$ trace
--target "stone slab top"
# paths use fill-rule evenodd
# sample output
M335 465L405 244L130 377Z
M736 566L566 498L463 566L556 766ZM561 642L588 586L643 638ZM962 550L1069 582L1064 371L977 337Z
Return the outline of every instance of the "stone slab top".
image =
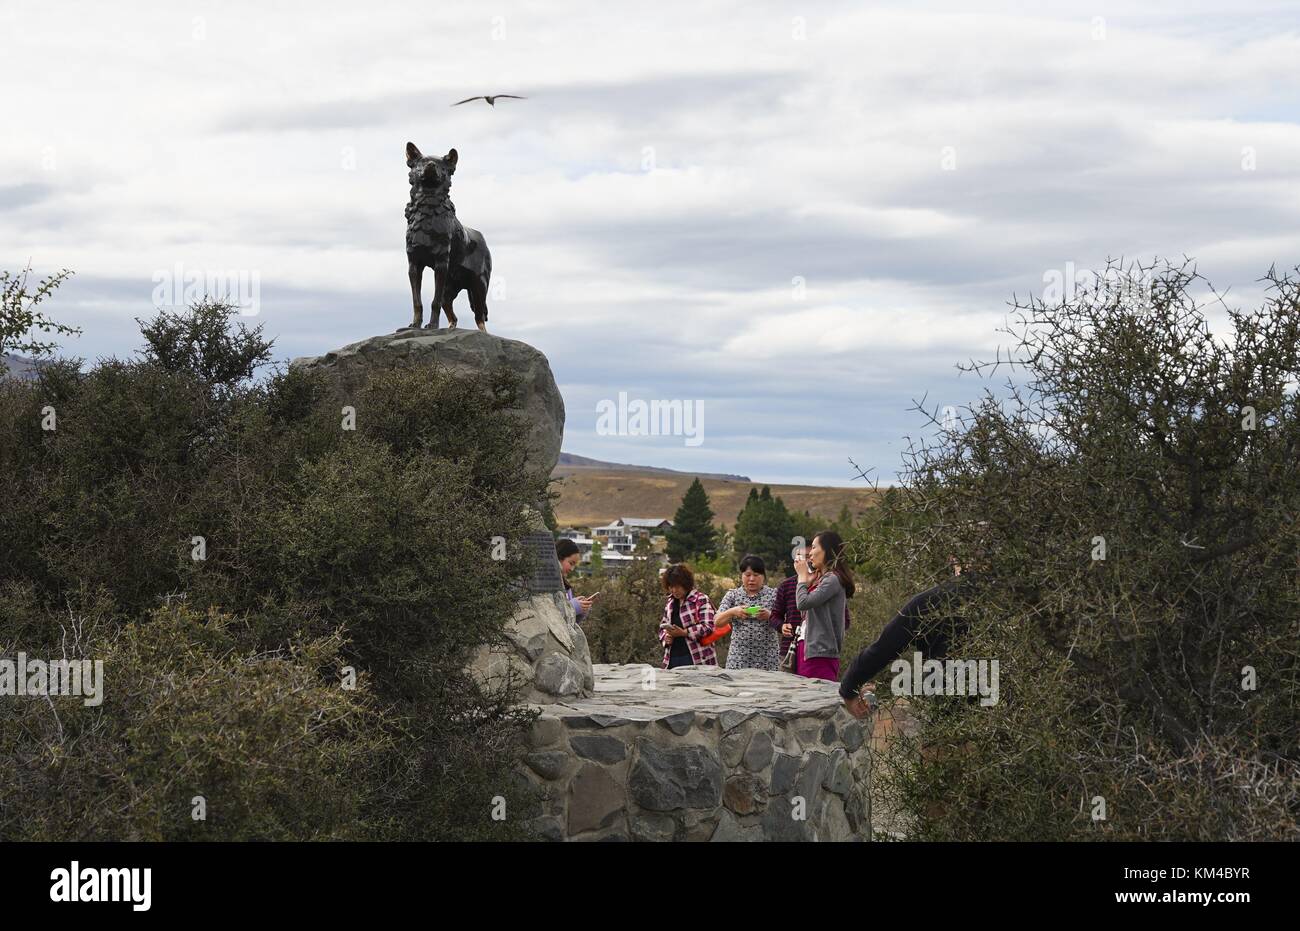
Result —
M837 683L784 673L750 669L730 670L714 666L693 666L667 670L643 664L593 664L595 686L593 696L536 706L545 714L567 719L586 718L593 724L605 727L660 720L687 712L721 718L727 730L758 713L781 720L793 717L829 717L842 706Z

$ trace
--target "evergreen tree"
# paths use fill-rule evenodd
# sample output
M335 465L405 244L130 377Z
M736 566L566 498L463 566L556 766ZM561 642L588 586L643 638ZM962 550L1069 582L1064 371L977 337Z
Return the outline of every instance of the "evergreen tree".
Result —
M734 536L734 548L737 559L749 554L759 555L763 559L773 575L791 563L791 540L795 533L795 521L780 497L773 497L768 486L764 486L759 494L752 487L745 506L738 516Z
M668 556L674 562L681 562L700 555L712 556L716 554L717 535L712 523L714 513L710 506L708 496L697 476L688 489L673 519L673 527L666 533Z
M851 539L856 530L854 517L848 505L843 505L839 515L831 525L831 529L840 534L843 539Z
M827 524L822 518L811 515L806 509L802 514L796 513L792 515L793 535L803 537L805 545L810 545L815 535L822 530L827 528Z

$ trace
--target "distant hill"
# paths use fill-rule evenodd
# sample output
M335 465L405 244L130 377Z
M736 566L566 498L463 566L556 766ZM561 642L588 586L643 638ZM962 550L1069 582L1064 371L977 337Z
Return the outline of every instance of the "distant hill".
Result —
M687 489L697 474L660 468L601 462L562 452L552 476L561 480L555 486L560 496L554 508L559 526L599 526L619 517L662 517L671 519ZM876 493L868 488L842 488L768 483L773 495L781 497L791 510L834 519L846 504L855 514L874 506ZM710 499L717 526L730 528L748 498L750 488L761 488L764 483L754 482L743 476L697 473Z
M8 376L23 379L30 379L35 377L39 364L34 360L19 356L8 354L0 354L0 377Z
M554 474L558 474L563 467L572 470L583 469L611 470L674 475L689 475L694 478L697 474L701 479L708 478L723 480L749 482L749 478L743 475L719 473L690 473L664 468L606 462L568 453L561 452Z

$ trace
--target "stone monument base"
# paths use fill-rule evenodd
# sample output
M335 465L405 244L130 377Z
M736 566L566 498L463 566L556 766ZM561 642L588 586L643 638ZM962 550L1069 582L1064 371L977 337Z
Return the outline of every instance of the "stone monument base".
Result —
M843 709L835 683L764 671L690 667L668 671L644 665L596 664L594 695L539 705L541 715L534 725L521 774L541 798L528 818L541 837L554 840L870 840L869 729Z

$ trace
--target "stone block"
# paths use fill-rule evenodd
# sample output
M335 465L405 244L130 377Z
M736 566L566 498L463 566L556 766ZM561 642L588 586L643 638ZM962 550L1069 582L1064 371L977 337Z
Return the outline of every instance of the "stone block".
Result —
M679 834L684 835L684 828L680 828L673 816L660 812L639 812L629 817L631 834L634 840L664 842L675 840Z
M655 811L668 811L684 808L717 808L721 802L723 771L718 757L701 746L662 747L649 740L641 739L637 745L637 755L629 776L629 792L634 801L643 808Z
M571 736L570 741L571 748L582 758L605 764L617 763L627 758L628 752L627 748L619 738L597 734L583 734Z
M559 719L552 715L541 715L533 721L527 740L530 746L536 748L542 748L557 743L560 739L564 729Z
M584 681L584 672L573 660L561 653L554 652L547 655L537 664L534 683L537 690L559 697L578 695L583 691Z
M710 841L715 842L761 842L764 838L761 823L740 820L728 810L724 809L720 812L718 822Z
M822 786L831 792L840 795L846 794L853 785L853 780L848 755L843 748L838 748L831 752L830 760Z
M728 769L733 769L740 764L748 741L747 735L742 732L733 731L724 735L720 742L721 757L724 764Z
M572 836L590 830L608 827L621 816L626 807L626 795L622 785L610 772L600 765L588 762L583 765L570 783L568 814L568 834Z
M792 789L802 764L801 757L779 752L775 756L769 792L774 795L784 795Z
M561 750L551 750L534 752L525 755L524 760L528 767L544 779L551 781L561 778L569 768L573 756Z
M847 723L843 728L841 732L841 739L846 749L850 752L857 751L863 744L865 739L864 734L864 729L859 720L855 719Z
M745 767L753 772L759 772L766 768L772 761L774 753L771 735L766 731L758 731L751 739L742 759Z
M818 751L808 753L800 776L795 785L794 794L804 798L811 810L818 799L822 785L829 768L829 756L825 753Z
M677 736L684 736L691 728L696 716L694 711L688 710L674 713L662 718L660 722Z
M742 772L728 777L724 786L723 799L724 805L738 815L754 814L766 805L766 799L763 793L761 784L757 778L751 774Z

